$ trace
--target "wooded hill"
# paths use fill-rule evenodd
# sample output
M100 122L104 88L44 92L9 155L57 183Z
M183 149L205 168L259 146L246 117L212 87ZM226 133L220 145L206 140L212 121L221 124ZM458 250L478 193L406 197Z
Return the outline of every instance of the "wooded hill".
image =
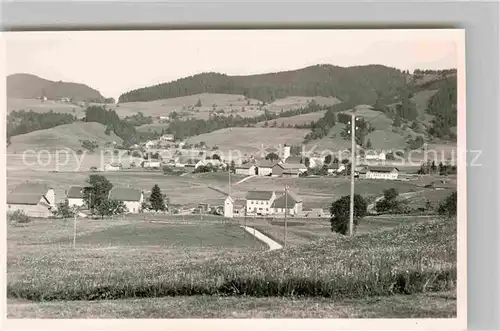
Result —
M191 95L201 93L218 93L239 94L266 102L271 102L275 100L289 96L313 96L336 97L345 102L350 102L358 104L372 104L380 97L388 98L398 94L398 91L406 85L407 75L401 70L380 65L355 66L346 68L332 65L316 65L301 69L281 72L244 76L230 76L219 73L203 73L166 83L138 89L122 94L119 98L119 102L149 101Z
M58 81L57 82L41 78L35 75L22 73L9 75L7 78L7 98L32 99L40 98L44 96L49 100L58 100L62 98L68 98L72 101L94 102L99 103L109 102L113 101L102 96L100 92L84 84Z

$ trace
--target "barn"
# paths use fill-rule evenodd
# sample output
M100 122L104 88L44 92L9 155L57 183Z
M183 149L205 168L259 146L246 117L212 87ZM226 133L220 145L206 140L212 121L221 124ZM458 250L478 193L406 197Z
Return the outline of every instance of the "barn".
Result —
M55 195L54 190L45 184L35 183L23 183L16 187L7 197L7 211L10 212L20 211L28 216L33 217L47 218L52 216L52 211L55 206Z

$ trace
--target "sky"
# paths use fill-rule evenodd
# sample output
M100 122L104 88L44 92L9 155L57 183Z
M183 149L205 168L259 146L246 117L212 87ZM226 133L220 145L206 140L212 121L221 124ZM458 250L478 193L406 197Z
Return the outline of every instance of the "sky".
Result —
M331 64L345 67L358 65L379 64L411 71L416 68L431 69L457 68L459 47L463 47L461 36L463 30L214 30L196 30L178 31L73 31L51 32L4 32L6 51L6 67L7 75L15 73L29 73L51 80L84 83L99 91L106 97L118 98L120 94L138 88L157 84L204 72L218 72L230 75L245 75L297 69L317 64Z

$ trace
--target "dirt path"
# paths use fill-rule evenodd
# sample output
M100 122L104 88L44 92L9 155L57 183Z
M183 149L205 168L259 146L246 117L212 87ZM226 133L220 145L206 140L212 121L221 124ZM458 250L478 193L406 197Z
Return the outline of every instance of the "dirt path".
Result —
M253 178L257 176L255 175L252 175L248 176L237 182L232 185L237 185L251 178Z
M248 227L242 226L246 231L253 235L258 239L262 241L268 245L269 247L269 251L278 250L278 249L282 249L282 245L281 245L270 238L263 234L259 231L251 227Z

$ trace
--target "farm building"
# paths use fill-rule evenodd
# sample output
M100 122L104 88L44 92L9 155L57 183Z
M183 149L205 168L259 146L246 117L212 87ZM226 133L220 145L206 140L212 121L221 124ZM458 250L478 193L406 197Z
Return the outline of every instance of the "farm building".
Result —
M68 204L71 208L73 206L80 207L84 205L85 204L84 199L84 191L85 187L73 186L68 190L67 195Z
M246 198L246 206L248 214L266 215L272 213L271 207L276 197L276 196L274 191L248 191Z
M11 193L7 195L7 211L10 212L21 211L28 216L33 217L39 217L46 218L52 216L52 210L55 205L55 195L54 190L45 184L31 183L23 183L16 187Z
M299 175L307 171L307 167L303 164L299 163L295 164L289 163L285 163L281 164L276 164L272 169L272 174L273 176L294 177L299 177Z
M259 160L257 167L257 174L260 176L271 176L272 174L272 172L273 166L277 164L279 162L275 161L264 160L260 161Z
M227 196L224 202L224 217L233 218L234 214L234 200L229 196Z
M309 160L309 168L313 168L322 167L324 163L324 159L320 157L310 157Z
M233 215L237 217L243 216L245 215L246 205L246 200L242 199L237 199L234 201L233 208Z
M160 141L166 142L170 141L174 141L174 135L172 134L164 134L160 137Z
M370 160L382 161L386 160L386 155L385 153L381 151L380 151L369 150L365 151L365 160L369 161Z
M141 162L141 166L144 168L160 168L161 166L161 161L159 160L153 159L149 159L151 160L145 160Z
M107 163L104 167L104 171L118 171L123 169L121 168L123 168L121 163Z
M371 166L367 168L365 178L370 179L389 179L394 180L398 178L399 173L399 169L395 167L383 166Z
M151 149L149 148L154 148L157 144L159 142L155 141L150 140L152 141L147 141L144 145L146 148Z
M235 168L235 173L241 175L256 175L258 170L256 166L250 163L246 163L246 164L237 165Z
M121 201L124 203L129 213L139 213L141 209L142 202L144 201L144 196L143 192L138 189L132 188L113 188L109 193L108 198L111 199Z
M286 193L275 199L272 205L272 210L273 214L283 214L292 215L299 215L302 211L302 199L293 193L288 190Z

